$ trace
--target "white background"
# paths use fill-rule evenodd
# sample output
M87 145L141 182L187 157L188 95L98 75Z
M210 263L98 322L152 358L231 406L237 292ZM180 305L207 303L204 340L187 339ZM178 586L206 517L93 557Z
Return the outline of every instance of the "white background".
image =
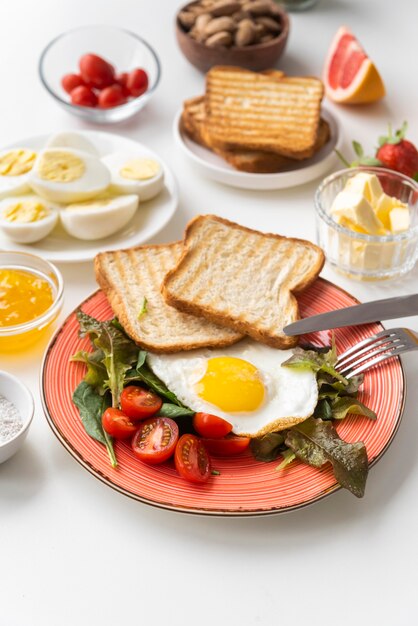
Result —
M148 507L122 496L95 479L73 460L52 434L43 415L38 392L39 367L46 342L24 356L0 357L0 367L18 375L31 387L36 399L36 414L27 441L19 453L0 468L0 626L53 626L136 623L183 625L193 624L290 625L370 624L408 626L416 622L416 592L418 452L418 353L407 355L404 360L409 387L403 423L389 451L371 471L364 500L358 500L343 490L311 507L285 515L251 519L218 519L187 516ZM158 50L163 66L162 82L152 101L136 118L108 129L147 144L165 159L176 175L182 192L177 216L153 241L162 242L179 238L188 219L198 213L213 212L250 226L292 236L315 238L313 196L318 181L294 189L275 192L245 192L215 184L194 175L173 142L171 123L184 98L202 93L204 77L187 63L178 49L173 32L174 11L180 3L168 0L70 0L16 0L2 4L0 26L0 143L5 145L24 137L52 131L88 128L85 124L63 112L44 91L37 76L37 61L43 46L58 33L74 26L99 22L128 27L147 39ZM350 139L359 139L370 152L390 120L396 126L408 119L411 139L418 143L418 84L416 78L418 4L409 0L321 0L317 7L302 14L292 14L288 49L279 67L291 73L319 75L331 37L341 24L350 25L384 76L388 94L382 103L365 107L332 107L344 129L346 154L351 155ZM404 279L386 283L363 284L345 279L326 268L322 274L364 301L414 292L417 288L418 268ZM66 285L63 319L95 286L91 263L61 266ZM418 316L400 322L418 330Z

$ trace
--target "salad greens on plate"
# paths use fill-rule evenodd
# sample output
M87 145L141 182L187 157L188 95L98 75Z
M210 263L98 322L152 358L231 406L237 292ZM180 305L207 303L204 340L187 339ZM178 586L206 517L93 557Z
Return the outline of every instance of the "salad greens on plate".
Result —
M341 440L334 425L349 415L359 415L374 420L377 415L356 398L363 379L362 375L347 381L335 368L337 356L334 340L331 347L301 346L294 348L291 356L282 366L296 369L309 370L315 373L318 386L318 402L313 415L304 421L286 430L270 433L251 440L250 449L256 460L267 462L273 462L281 457L281 462L276 466L276 470L283 470L296 459L316 468L331 464L338 483L358 497L363 497L368 471L367 451L363 442L349 443ZM80 417L87 434L106 447L112 467L118 467L112 437L103 429L101 417L108 407L118 408L122 391L127 385L140 384L158 395L164 401L157 415L177 420L182 431L193 432L191 419L196 412L182 404L173 392L156 376L147 363L147 353L128 337L116 318L101 322L79 310L77 314L81 337L89 336L92 347L90 351L81 350L72 357L72 361L83 362L86 366L86 374L73 393L73 401L80 413Z

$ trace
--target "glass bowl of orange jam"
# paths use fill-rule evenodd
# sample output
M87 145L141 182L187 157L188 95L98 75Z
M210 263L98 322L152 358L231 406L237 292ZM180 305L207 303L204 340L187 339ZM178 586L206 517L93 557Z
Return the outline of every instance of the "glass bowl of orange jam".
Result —
M38 256L23 252L16 252L0 251L0 352L12 352L24 349L42 337L60 313L63 303L63 279L60 272L53 264Z

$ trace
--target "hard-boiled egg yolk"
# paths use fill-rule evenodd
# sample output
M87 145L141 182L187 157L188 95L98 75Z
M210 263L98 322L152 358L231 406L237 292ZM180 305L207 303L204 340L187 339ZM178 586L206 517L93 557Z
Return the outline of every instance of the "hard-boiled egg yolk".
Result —
M38 175L41 179L55 182L66 183L75 181L82 177L85 171L85 165L82 159L72 153L64 151L51 150L44 153L40 156L40 160L37 169Z
M16 203L11 204L3 211L3 218L10 222L27 223L35 222L43 219L51 213L41 202L34 200L25 200L23 201L16 201Z
M0 157L0 175L5 176L17 176L22 175L30 171L33 167L37 155L33 151L26 149L16 149L6 153Z
M254 411L260 407L264 401L265 389L257 368L247 361L234 357L223 356L211 358L207 361L207 368L203 376L197 383L195 389L198 395L207 402L226 412L249 412Z
M131 180L146 180L152 178L158 174L160 170L160 166L158 162L152 159L136 158L126 162L119 172L122 177Z

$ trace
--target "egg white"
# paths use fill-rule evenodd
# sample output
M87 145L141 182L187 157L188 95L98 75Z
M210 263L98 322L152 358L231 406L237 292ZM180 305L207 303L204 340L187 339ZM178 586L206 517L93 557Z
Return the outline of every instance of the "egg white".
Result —
M52 203L44 200L33 194L18 196L14 196L6 198L0 201L0 228L9 239L17 243L28 244L37 242L49 235L57 223L59 212L59 207ZM4 218L4 213L10 206L20 202L31 201L38 201L47 208L48 213L45 217L37 221L24 223L22 222L11 222Z
M314 372L281 367L281 363L290 358L291 352L272 348L245 338L244 340L227 348L214 350L208 349L172 354L148 354L148 363L154 372L180 400L185 405L197 412L205 412L215 414L231 423L233 427L232 432L238 435L253 437L258 437L270 432L286 429L306 419L312 415L318 401L318 388ZM256 367L265 388L264 402L257 410L249 412L231 413L223 411L213 404L207 402L196 393L194 387L206 370L208 359L221 356L230 356L246 360Z
M124 194L137 193L141 201L145 201L153 198L163 189L164 183L164 173L161 165L156 175L151 178L143 180L134 180L126 178L120 175L120 171L126 163L131 160L140 158L156 160L148 154L144 153L134 153L114 152L102 158L103 163L107 166L111 173L111 191L115 193Z
M99 153L93 144L85 137L81 133L66 131L57 133L51 136L47 142L45 147L48 148L58 147L65 148L71 148L82 151L93 156L99 157Z
M112 197L108 198L108 204L101 206L95 206L95 203L107 198L99 198L88 201L79 207L73 207L70 205L62 209L60 213L61 222L64 228L71 236L84 240L94 240L107 237L124 227L133 217L138 207L139 199L136 194Z
M56 148L46 148L40 152L28 180L30 186L39 196L53 202L64 203L78 202L92 198L96 196L108 188L110 181L110 172L100 159L93 156L82 151L71 148L66 148L58 147ZM82 160L86 169L79 178L73 181L68 182L52 181L41 178L38 171L38 166L43 155L48 152L62 152L64 151L74 155Z

